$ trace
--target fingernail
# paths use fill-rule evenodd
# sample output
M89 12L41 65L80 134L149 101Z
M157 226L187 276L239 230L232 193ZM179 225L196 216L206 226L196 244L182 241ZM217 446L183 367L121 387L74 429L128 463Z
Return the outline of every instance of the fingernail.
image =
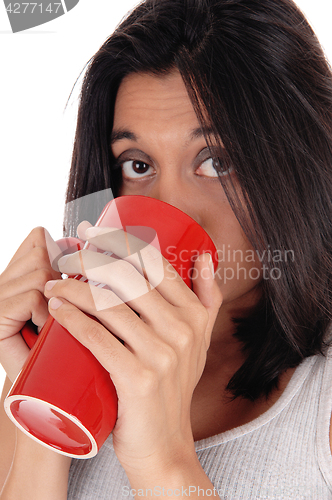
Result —
M59 308L63 303L61 300L56 297L52 297L49 301L49 305L50 309L51 309L55 310Z
M54 287L57 282L57 280L51 280L47 282L45 286L45 289L49 291L50 290Z

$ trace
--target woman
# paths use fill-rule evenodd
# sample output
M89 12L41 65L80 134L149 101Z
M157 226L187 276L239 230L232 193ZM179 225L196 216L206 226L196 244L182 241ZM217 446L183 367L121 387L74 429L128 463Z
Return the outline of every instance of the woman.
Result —
M119 395L119 416L113 434L95 459L70 463L68 459L40 447L24 436L18 434L15 454L8 434L6 446L8 461L15 457L1 498L120 498L124 496L213 496L223 498L331 498L332 464L329 437L332 400L330 385L332 370L328 347L331 318L331 125L332 83L330 70L315 36L296 6L289 0L146 0L127 17L91 61L83 86L67 201L108 188L118 195L140 194L169 202L195 218L211 236L219 251L218 269L214 277L206 254L194 263L197 270L192 292L180 279L169 280L165 261L165 278L160 286L138 299L103 312L96 312L83 282L61 280L48 261L44 232L38 228L27 237L1 278L1 360L10 378L14 378L28 352L18 332L29 317L40 328L49 312L77 338L90 349L110 373ZM96 239L100 248L112 250L112 241L84 223L78 228L81 239ZM116 294L121 299L134 282L145 279L132 267L120 270L123 286ZM79 255L58 261L61 273L79 271ZM66 230L69 235L78 222L66 217ZM95 314L103 324L97 324L84 313ZM114 288L114 276L107 276L108 284ZM119 334L123 344L109 333Z

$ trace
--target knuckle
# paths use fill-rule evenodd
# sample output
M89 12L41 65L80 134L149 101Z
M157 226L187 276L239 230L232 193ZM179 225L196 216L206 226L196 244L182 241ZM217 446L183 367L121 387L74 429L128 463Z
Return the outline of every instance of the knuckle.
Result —
M53 277L51 272L50 270L46 268L42 268L37 271L38 283L42 286L44 286L47 281L52 280Z
M96 356L98 353L103 355L104 358L109 360L110 364L114 361L118 362L119 354L116 349L114 349L113 345L109 337L113 335L105 328L99 323L96 320L89 318L89 320L81 323L79 334L77 337L80 342ZM69 312L69 316L71 316L70 321L74 320L72 316ZM77 326L73 325L73 329Z
M37 308L44 304L45 302L43 296L39 290L33 289L32 291L31 289L28 293L29 300L32 307Z
M93 299L93 303L97 311L100 311L112 309L117 306L122 305L122 301L120 300L118 296L109 290L101 289L96 287L95 286L93 290L91 284L91 294Z
M124 260L118 260L117 262L113 263L112 264L112 270L123 277L131 278L132 277L136 274L136 271L134 267L128 262Z
M35 263L35 266L37 269L45 266L46 265L47 267L50 266L49 258L48 253L46 248L40 246L36 246L32 251L32 255Z
M144 396L142 397L150 396L158 391L159 383L158 385L158 380L154 371L146 368L140 372L139 379L139 386L138 384L139 389L139 393L141 397Z
M64 280L59 279L54 288L52 291L52 293L54 289L54 295L59 296L65 298L71 302L76 299L77 299L79 295L81 298L82 294L82 290L78 289L75 287L76 283L76 280L69 278Z
M205 328L208 322L209 318L209 314L206 308L205 308L199 301L194 303L192 307L190 309L190 316L192 324L199 329Z
M163 376L165 376L168 374L176 368L178 364L178 357L175 351L172 347L167 345L168 346L164 346L158 358L158 369L159 373Z
M33 239L36 243L40 243L45 242L45 228L41 226L36 226L38 227L33 228L28 237Z
M149 245L145 247L140 251L145 262L158 263L162 262L162 256L160 252L153 246Z
M198 318L197 321L197 326L199 330L205 332L206 329L208 325L209 320L209 316L206 310L206 313Z
M130 311L128 312L127 306L123 307L123 304L119 304L116 311L117 316L121 322L121 324L123 324L125 329L132 332L139 332L140 330L140 324L136 315L137 314L132 314Z
M79 256L79 255L81 256L83 260L87 260L92 254L94 256L91 251L91 250L86 249L82 248L84 249L79 250L76 255ZM97 255L98 257L100 256L98 255ZM101 255L103 255L102 253Z
M194 331L192 327L187 323L183 321L177 326L177 328L176 343L177 347L181 352L185 352L187 350L191 349L192 346L194 341Z
M89 325L85 327L86 329L85 333L88 340L90 342L94 345L101 345L103 344L105 339L104 330L102 326L98 323L96 321L92 320L89 324Z

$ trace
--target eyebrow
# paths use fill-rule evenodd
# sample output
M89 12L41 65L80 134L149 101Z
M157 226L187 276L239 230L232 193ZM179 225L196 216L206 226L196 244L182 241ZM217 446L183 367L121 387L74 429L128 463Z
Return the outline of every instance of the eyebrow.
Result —
M139 138L134 133L128 130L124 129L117 130L113 130L111 134L111 145L116 142L124 139L131 140L137 142ZM188 142L213 134L212 128L208 127L198 127L191 131Z
M193 140L208 136L213 135L213 131L211 127L204 126L202 127L198 127L191 132L189 141L190 140Z
M119 129L121 130L116 130L112 131L111 136L111 144L112 144L117 141L119 141L125 139L136 141L137 141L137 137L134 133L124 129Z

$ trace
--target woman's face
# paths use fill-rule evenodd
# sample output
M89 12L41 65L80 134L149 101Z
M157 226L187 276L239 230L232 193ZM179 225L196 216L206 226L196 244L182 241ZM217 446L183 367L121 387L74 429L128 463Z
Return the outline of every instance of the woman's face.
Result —
M156 76L149 74L132 74L126 77L121 84L116 98L112 142L113 154L122 170L123 180L120 195L144 195L164 201L178 208L196 220L208 233L217 247L219 263L216 278L223 294L225 304L242 298L252 291L261 279L261 267L232 210L214 168L209 149L180 74L175 71L165 76ZM225 172L225 176L232 176L232 181L236 184L235 172Z

